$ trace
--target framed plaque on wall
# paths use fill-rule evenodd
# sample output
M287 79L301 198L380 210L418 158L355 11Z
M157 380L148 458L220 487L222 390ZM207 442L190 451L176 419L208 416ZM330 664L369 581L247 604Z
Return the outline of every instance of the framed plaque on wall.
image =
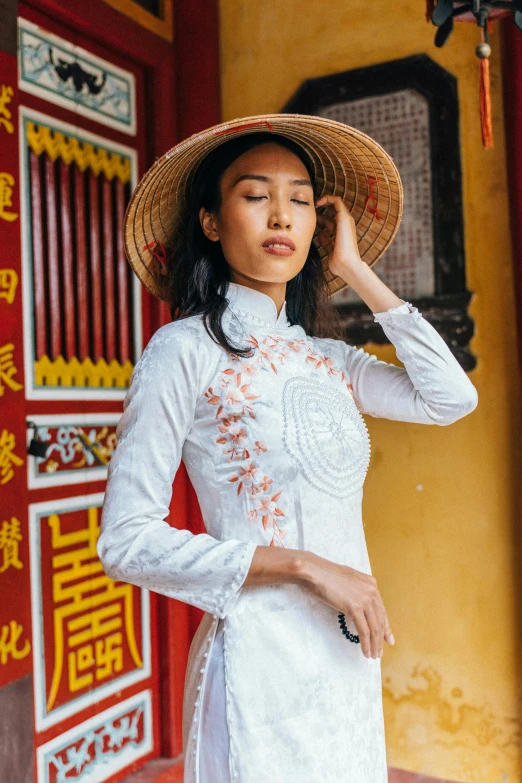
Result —
M343 122L371 136L391 155L399 171L404 187L404 210L401 225L393 243L375 267L376 274L400 297L416 305L441 334L465 370L471 370L477 363L469 348L474 326L467 309L472 293L466 289L457 83L456 78L424 54L307 80L281 111L317 115ZM332 301L340 311L349 341L360 346L370 342L384 343L387 339L367 307L352 289L348 288L333 295Z

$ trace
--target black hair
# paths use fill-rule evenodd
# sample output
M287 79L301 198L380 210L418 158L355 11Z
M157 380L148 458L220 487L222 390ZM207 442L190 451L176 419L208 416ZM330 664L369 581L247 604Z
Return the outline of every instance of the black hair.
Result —
M227 306L226 296L231 278L229 267L219 242L213 242L206 237L201 226L199 212L202 206L210 213L217 213L221 205L221 180L226 169L242 154L266 142L276 142L293 152L304 164L310 177L316 198L316 186L313 165L304 148L286 136L270 132L253 132L226 141L206 155L187 184L187 201L182 216L183 223L166 251L166 271L162 281L163 292L168 302L173 320L199 314L204 316L205 327L211 338L229 352L242 356L251 354L251 348L242 348L231 344L222 326L222 318ZM286 283L287 316L292 324L299 324L308 335L342 337L342 325L337 312L330 302L327 283L322 260L315 244L311 242L306 262L298 274Z

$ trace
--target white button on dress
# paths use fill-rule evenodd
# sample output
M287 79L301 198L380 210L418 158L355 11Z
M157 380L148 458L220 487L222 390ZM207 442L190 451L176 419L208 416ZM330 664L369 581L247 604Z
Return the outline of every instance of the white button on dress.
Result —
M303 549L371 574L361 512L363 487L370 462L370 438L362 414L416 423L448 425L471 412L477 405L477 391L438 333L409 302L375 315L405 368L389 364L341 340L308 336L300 325L289 323L285 303L278 314L270 296L238 284L230 284L224 326L232 342L252 348L251 357L229 355L207 335L201 315L163 325L152 337L134 369L117 432L118 444L111 458L97 552L108 575L200 607L206 613L191 645L185 686L184 715L185 783L320 783L349 780L353 783L384 783L387 779L380 659L369 659L340 633L336 611L299 585L243 586L257 545ZM182 459L199 500L207 533L197 535L167 524L173 480Z

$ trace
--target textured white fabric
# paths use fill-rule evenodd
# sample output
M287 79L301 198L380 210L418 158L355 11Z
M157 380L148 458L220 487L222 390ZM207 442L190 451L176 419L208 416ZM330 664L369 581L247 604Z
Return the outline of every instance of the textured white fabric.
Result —
M287 319L286 302L279 314L271 297L239 284L230 284L224 325L233 342L254 348L252 357L235 359L210 338L199 315L165 325L154 334L135 367L117 431L118 445L111 459L97 552L109 575L200 607L206 612L191 645L185 685L184 711L185 783L221 783L220 779L202 777L212 742L222 751L228 737L228 766L232 783L332 783L348 779L353 783L383 783L387 780L380 659L369 659L339 631L337 612L299 585L243 586L257 544L310 550L328 559L371 573L361 514L363 486L370 459L370 441L362 413L407 422L448 425L472 411L477 406L477 391L438 333L409 302L375 315L406 368L389 364L340 340L311 337ZM199 535L170 527L165 521L171 500L172 483L182 458L196 492L207 532ZM206 690L209 665L225 679L226 727L218 688ZM212 652L219 619L223 634L223 660ZM201 725L201 698L209 694L209 711ZM198 766L201 739L207 743L202 768ZM213 718L217 724L214 735L208 731Z
M223 648L224 638L223 620L219 620L208 668L207 681L204 698L201 704L201 745L199 757L199 778L202 783L231 783L228 761L229 751L228 729L226 725L226 695Z

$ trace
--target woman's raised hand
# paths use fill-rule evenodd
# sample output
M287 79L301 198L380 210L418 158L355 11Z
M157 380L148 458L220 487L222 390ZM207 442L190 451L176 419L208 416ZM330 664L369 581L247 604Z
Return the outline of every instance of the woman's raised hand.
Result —
M341 196L325 195L314 202L316 207L332 205L336 217L330 217L326 214L317 214L317 222L323 229L318 235L319 241L328 254L328 266L332 273L346 280L346 273L350 268L359 266L362 262L358 248L355 221Z
M332 562L306 551L306 558L311 568L307 587L323 601L353 620L358 633L363 653L368 657L381 657L383 653L383 639L393 646L395 642L388 619L387 613L378 589L375 576Z

